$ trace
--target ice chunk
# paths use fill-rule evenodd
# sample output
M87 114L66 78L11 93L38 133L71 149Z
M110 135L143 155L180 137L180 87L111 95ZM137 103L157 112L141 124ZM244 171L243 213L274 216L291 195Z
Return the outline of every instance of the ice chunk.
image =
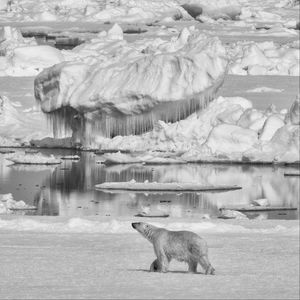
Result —
M117 24L113 24L115 25L107 32L107 37L111 39L123 40L123 32L122 28Z
M40 45L38 46L18 47L13 50L12 62L14 65L24 69L26 68L41 69L46 68L58 63L62 62L64 59L63 55L61 54L59 50L53 47L45 45Z
M297 98L294 102L290 108L288 113L287 116L287 121L291 122L291 124L296 125L300 125L300 96L299 94Z
M252 203L256 206L269 206L270 204L268 199L264 198L260 199L257 199L252 201Z
M222 124L213 128L207 140L206 145L210 148L213 153L222 153L239 152L243 152L253 147L254 144L258 142L258 137L257 132L252 130L239 127L240 126L226 124Z
M225 209L220 209L220 213L219 218L226 219L248 219L248 217L244 214L240 212L235 210Z
M267 118L261 132L260 136L260 140L264 141L268 141L271 140L271 139L277 130L285 125L285 124L282 118L280 115L276 115L274 114Z

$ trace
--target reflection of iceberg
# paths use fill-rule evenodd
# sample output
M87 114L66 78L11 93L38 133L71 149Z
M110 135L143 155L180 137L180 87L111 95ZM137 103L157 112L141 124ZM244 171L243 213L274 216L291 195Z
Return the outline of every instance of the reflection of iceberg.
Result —
M132 165L117 165L107 168L102 165L95 164L96 157L89 153L82 153L81 160L77 163L66 162L67 171L56 168L52 175L43 183L47 188L43 190L43 194L34 203L38 208L38 213L42 214L68 216L98 215L105 216L132 216L149 206L149 212L162 211L172 217L197 217L202 218L203 214L208 214L214 216L218 215L218 209L222 207L231 207L239 205L249 206L254 199L267 198L271 207L277 206L298 207L299 189L299 178L284 177L285 168L279 168L243 165L225 165L197 164L152 166ZM243 186L242 190L223 193L202 193L154 194L128 193L112 194L94 190L94 185L101 182L112 181L116 182L133 180L140 182L147 180L161 182L182 182L195 181L200 184L237 185Z
M13 164L9 166L12 170L19 172L36 172L47 171L47 170L51 171L51 172L55 170L56 166L48 164L47 165L37 164Z
M196 31L191 33L185 28L176 40L164 41L159 39L153 40L151 44L147 41L143 46L138 42L129 44L123 40L112 41L109 37L104 38L97 44L99 57L97 62L91 65L84 55L89 49L87 44L78 49L77 58L80 62L66 62L47 69L38 75L35 81L35 96L41 103L42 110L49 114L54 124L54 131L56 135L70 133L71 128L74 137L79 139L82 143L89 146L94 142L97 136L108 136L138 134L152 129L155 122L161 120L173 122L185 118L193 112L203 108L209 100L213 98L215 92L222 83L227 63L225 56L225 50L218 38L209 38Z

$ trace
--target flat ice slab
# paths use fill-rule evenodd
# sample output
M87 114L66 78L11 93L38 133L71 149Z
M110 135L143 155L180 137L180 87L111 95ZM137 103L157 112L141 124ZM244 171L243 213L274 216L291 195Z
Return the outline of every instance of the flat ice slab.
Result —
M284 173L284 176L300 176L300 172L292 172L290 173Z
M297 210L297 208L295 207L273 207L253 206L248 206L250 207L231 208L229 208L240 212L263 211L270 211L287 210ZM225 209L230 209L228 208L222 208Z
M49 156L45 156L41 154L37 153L38 154L25 154L27 155L19 154L13 155L9 157L6 158L6 159L11 161L16 164L32 164L36 165L39 164L46 165L59 164L62 162L61 160L54 157L53 155Z
M100 184L95 185L95 189L108 190L119 190L142 191L178 191L182 192L197 191L214 191L235 190L242 188L238 186L225 186L227 185L213 186L205 185L194 183L182 183L176 182L168 183L146 182L136 182L131 181L127 182L107 182Z

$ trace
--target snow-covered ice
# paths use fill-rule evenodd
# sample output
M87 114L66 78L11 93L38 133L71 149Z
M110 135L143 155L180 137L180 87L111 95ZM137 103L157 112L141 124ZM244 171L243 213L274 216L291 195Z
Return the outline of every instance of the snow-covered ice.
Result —
M184 192L197 191L217 191L234 190L239 189L242 187L234 186L230 186L220 185L212 186L199 184L196 182L166 182L162 183L154 182L148 182L148 180L144 182L137 182L134 180L124 182L107 182L100 184L98 184L94 187L97 189L106 190L119 190L140 191L153 192L172 191Z
M298 287L299 283L299 221L275 221L223 220L213 222L196 220L187 222L180 220L166 218L155 222L151 219L147 222L174 230L193 230L208 241L210 259L216 270L216 276L205 276L199 267L198 274L186 274L186 264L172 261L169 273L165 274L148 272L151 263L155 257L152 245L133 231L130 220L65 219L17 218L1 218L0 223L1 238L0 256L6 258L2 262L0 273L3 286L0 291L0 296L8 298L37 298L42 299L51 296L55 298L156 298L187 298L191 299L224 298L238 299L243 298L283 298L296 299L299 295Z

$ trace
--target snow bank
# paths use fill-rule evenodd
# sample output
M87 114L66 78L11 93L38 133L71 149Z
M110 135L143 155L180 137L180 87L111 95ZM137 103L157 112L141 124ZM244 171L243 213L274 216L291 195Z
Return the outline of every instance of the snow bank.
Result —
M204 106L211 98L216 90L222 83L227 63L225 56L225 49L217 38L209 38L196 30L190 31L184 28L177 38L166 41L159 39L151 39L129 43L123 40L121 34L108 34L99 37L97 41L77 47L72 53L73 57L68 54L72 62L66 62L45 70L36 77L35 84L35 96L41 103L42 110L50 114L59 127L65 127L73 129L73 134L86 146L90 146L97 136L125 135L147 131L152 128L154 123L159 120L174 121L184 118ZM116 31L116 27L111 30Z
M299 43L291 43L280 45L278 45L273 42L264 42L260 43L250 42L240 42L231 44L228 51L232 61L229 70L229 74L244 75L281 75L300 76L299 69L300 60Z

